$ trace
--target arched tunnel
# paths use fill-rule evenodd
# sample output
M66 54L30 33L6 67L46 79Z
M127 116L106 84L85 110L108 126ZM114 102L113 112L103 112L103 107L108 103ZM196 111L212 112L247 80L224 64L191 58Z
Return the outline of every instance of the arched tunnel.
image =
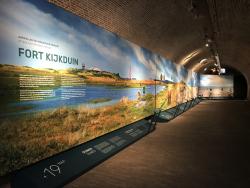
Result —
M128 188L147 187L193 188L197 187L214 188L248 188L250 184L250 129L249 125L250 105L250 1L245 0L66 0L2 0L0 10L0 43L0 178L0 188L39 187L91 188L100 187Z

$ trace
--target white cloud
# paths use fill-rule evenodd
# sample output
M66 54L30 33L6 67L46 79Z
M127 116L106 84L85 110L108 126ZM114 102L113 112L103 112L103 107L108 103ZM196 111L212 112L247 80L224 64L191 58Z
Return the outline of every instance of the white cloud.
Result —
M87 32L82 32L54 17L52 14L46 13L40 10L35 6L27 2L14 0L10 1L4 0L1 2L0 13L1 14L0 21L1 32L0 35L0 39L8 44L11 44L14 50L18 45L17 36L21 35L40 40L53 43L58 44L60 48L54 48L50 51L56 53L79 58L80 63L83 62L88 66L96 67L101 66L100 68L109 71L113 71L121 73L124 76L128 76L129 68L129 64L132 63L132 73L133 77L142 78L146 79L155 77L156 69L158 73L164 72L167 79L180 76L179 75L173 75L169 67L165 67L164 63L166 60L162 57L155 54L146 54L141 47L125 40L121 41L124 45L131 49L134 54L134 56L127 51L123 51L121 47L111 40L110 39L115 36L109 32L101 31L101 37L89 34L84 34ZM35 66L53 66L50 68L58 68L58 65L49 63L40 63ZM180 73L180 67L177 65L178 74ZM95 57L98 53L99 57ZM64 65L60 64L60 68ZM19 60L16 59L14 62Z
M113 66L117 69L127 66L131 62L130 58L127 54L122 52L119 48L114 45L105 46L103 43L94 38L79 31L72 27L57 19L53 15L46 13L42 12L33 5L26 2L14 0L10 2L6 0L1 3L1 19L0 17L1 23L0 22L1 31L0 38L9 44L12 44L13 48L18 45L17 36L22 35L26 37L32 38L49 42L59 44L59 49L52 49L59 53L72 56L76 56L85 62L100 64L103 63L102 60L98 61L90 54L82 49L87 48L86 44L93 49L97 53L105 59L110 63L109 68ZM112 35L107 32L103 32L103 41L109 41L104 37L109 37ZM95 65L88 65L91 66L97 66Z
M129 43L136 57L138 62L145 66L145 67L151 72L147 73L151 75L151 78L153 74L155 74L156 67L156 63L155 58L156 60L156 55L154 54L152 54L152 58L148 58L148 59L146 58L144 53L141 47L135 44L131 43Z

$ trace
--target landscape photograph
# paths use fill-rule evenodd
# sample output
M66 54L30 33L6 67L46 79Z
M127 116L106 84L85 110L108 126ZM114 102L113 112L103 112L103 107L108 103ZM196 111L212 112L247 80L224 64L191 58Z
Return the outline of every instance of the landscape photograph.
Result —
M154 75L155 71L154 54L147 50L142 48L77 17L51 5L44 1L14 1L10 3L4 0L1 9L1 26L0 41L5 44L6 48L1 50L0 75L1 80L0 87L1 104L0 111L0 138L0 176L45 158L132 123L154 114L156 90L154 86L155 82ZM56 57L73 57L76 63L72 64L70 60L56 61ZM56 36L47 31L60 31ZM64 14L63 19L58 15ZM27 21L32 24L27 26Z
M27 0L16 0L10 1L2 0L0 10L1 19L0 26L0 41L5 48L0 48L0 138L0 177L21 168L83 143L152 115L157 108L167 109L194 97L196 84L189 84L198 78L193 77L182 67L178 67L170 61L150 51L124 39L72 14L45 1Z

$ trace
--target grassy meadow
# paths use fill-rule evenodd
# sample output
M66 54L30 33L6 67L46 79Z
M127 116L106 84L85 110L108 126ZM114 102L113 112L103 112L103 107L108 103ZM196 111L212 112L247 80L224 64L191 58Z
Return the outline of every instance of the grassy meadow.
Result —
M31 106L26 106L11 108L7 108L9 102L18 101L19 95L19 88L18 84L19 74L26 74L47 75L54 76L56 81L55 86L51 86L51 88L60 86L60 76L77 76L84 79L87 84L99 84L115 86L118 88L131 87L141 87L154 84L163 85L167 86L166 89L157 94L155 102L155 96L151 94L142 95L135 100L130 100L126 97L121 98L119 102L110 106L95 108L88 108L83 105L76 107L64 107L31 114L8 118L0 118L0 176L48 157L82 143L122 127L136 121L144 118L153 114L155 107L165 109L175 106L180 98L183 85L182 83L176 84L167 84L151 81L124 80L117 74L105 72L85 71L73 69L69 70L59 71L48 69L35 69L28 67L22 67L10 65L0 65L0 91L1 103L0 112L15 112L34 108ZM95 104L112 100L108 98L91 99L89 103Z
M197 95L197 88L188 86L185 83L181 82L180 83L172 84L160 84L166 86L166 89L163 90L159 92L156 96L156 108L158 108L164 110L168 109L177 105L178 103L182 103L187 101L188 100L189 100Z
M53 155L71 147L82 143L119 128L153 114L155 101L152 94L141 95L140 99L134 100L130 100L125 96L116 104L109 106L97 108L87 108L86 106L70 107L64 107L31 114L2 118L0 120L0 176L17 169ZM34 108L31 106L23 106L12 108L7 106L9 102L17 102L19 99L19 74L55 76L55 86L38 87L41 89L52 89L60 86L60 76L77 76L84 79L86 83L95 84L97 81L99 84L124 87L141 87L146 84L150 84L155 81L145 81L141 82L133 80L125 80L119 77L119 75L105 72L100 74L94 71L69 70L59 71L48 69L34 69L29 67L25 67L9 65L0 65L0 90L1 102L0 113L5 112L16 112ZM92 99L88 102L95 104L109 101L112 99L106 98Z
M14 119L1 119L0 128L0 133L1 137L0 144L0 175L4 175L5 173L22 167L40 160L74 146L92 139L143 118L152 114L154 107L154 99L153 95L147 94L140 101L136 100L132 101L125 97L120 100L117 104L111 106L93 109L89 109L83 106L76 108L72 108L64 107L51 111L37 113L31 116L25 116Z

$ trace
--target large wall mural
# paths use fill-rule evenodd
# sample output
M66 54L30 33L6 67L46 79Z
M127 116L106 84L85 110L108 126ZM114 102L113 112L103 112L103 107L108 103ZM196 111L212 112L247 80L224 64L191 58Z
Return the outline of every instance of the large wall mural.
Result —
M41 0L2 0L0 10L0 40L1 44L0 55L0 142L0 176L38 161L119 128L149 116L153 114L156 108L168 109L180 103L197 96L197 90L199 79L197 74L177 65L166 59L101 28L45 1Z

